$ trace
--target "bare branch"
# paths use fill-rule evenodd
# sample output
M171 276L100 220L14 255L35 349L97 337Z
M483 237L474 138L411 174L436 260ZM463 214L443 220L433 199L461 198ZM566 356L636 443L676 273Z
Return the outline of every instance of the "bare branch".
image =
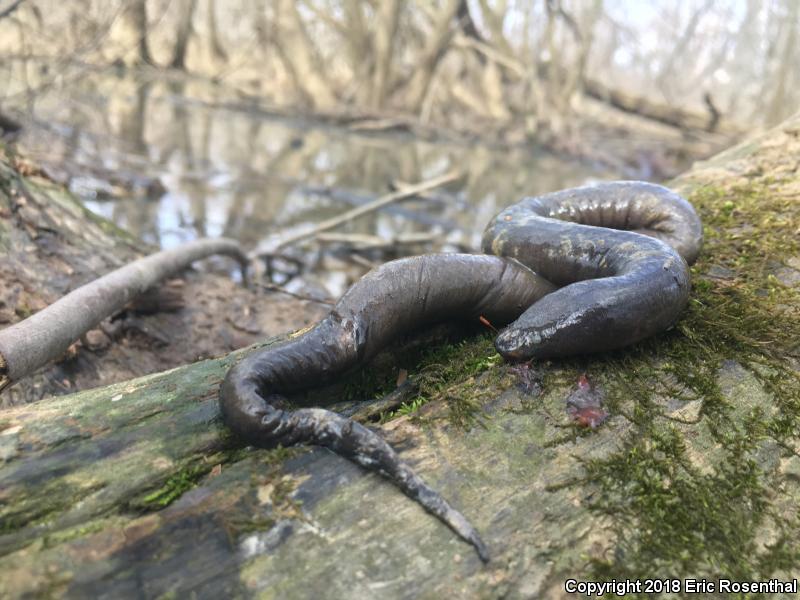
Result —
M306 231L291 235L278 242L273 248L277 250L315 236L319 233L336 227L399 200L413 196L421 192L450 183L460 178L460 173L451 172L426 181L421 182L415 185L409 186L381 197L370 203L353 209L333 218L327 220Z
M76 289L46 308L23 320L0 331L0 390L15 382L62 355L74 342L104 319L125 307L133 299L167 277L185 268L192 262L216 254L224 254L234 257L240 264L244 274L248 260L238 243L224 238L198 240L142 258Z
M457 14L460 6L465 0L449 0L444 8L440 11L433 31L428 38L428 42L422 58L408 86L407 96L409 107L416 112L420 109L434 73L458 28L452 26L454 18Z
M0 19L6 18L12 14L25 0L15 0L7 8L0 11Z

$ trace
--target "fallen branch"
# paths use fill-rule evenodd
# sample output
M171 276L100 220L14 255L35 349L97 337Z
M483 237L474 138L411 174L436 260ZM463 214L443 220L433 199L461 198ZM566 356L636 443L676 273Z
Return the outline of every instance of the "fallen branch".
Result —
M454 221L404 207L395 205L390 205L378 209L389 214L395 215L429 227L439 227L448 232L462 229ZM345 189L328 186L317 186L307 185L296 188L300 193L324 196L338 202L344 202L357 206L363 206L374 201L374 197ZM430 192L418 192L417 195L428 203L432 201L441 204L451 204L459 201L455 195L444 194L440 191ZM407 186L412 185L405 182L395 188L404 191Z
M267 291L279 293L305 301L333 306L336 302L320 298L313 297L313 296L290 291L283 287L275 284L259 284L260 287Z
M285 276L285 280L287 281L301 274L306 268L306 264L302 259L285 254L276 252L259 251L251 254L250 258L254 260L259 258L263 261L265 268L264 276L271 281L277 272ZM275 263L282 261L295 268L291 271L287 270L279 271L275 268Z
M374 269L378 266L378 264L358 254L351 254L346 257L349 261L363 268L367 271Z
M336 243L349 245L355 250L384 250L398 247L399 246L430 243L436 240L437 236L434 234L425 232L421 233L402 234L391 238L383 238L379 236L364 234L356 234L336 233L333 232L329 233L321 233L317 236L317 240L322 243Z
M349 129L353 131L362 131L366 132L375 131L386 131L391 130L412 131L412 126L407 118L393 117L370 119L365 119L361 121L355 121L349 125Z
M584 78L583 83L584 92L591 97L604 102L624 112L635 114L679 129L717 133L724 135L735 135L741 132L733 123L720 122L720 114L707 103L708 113L693 111L682 108L660 103L643 96L638 96L608 86L597 80Z
M339 226L354 219L374 211L382 207L397 201L417 194L421 192L441 186L456 180L460 177L460 173L451 172L440 176L402 189L383 196L365 205L346 212L338 216L322 222L308 230L288 236L276 244L272 249L274 251L315 236L320 233Z
M194 261L218 254L230 255L238 261L245 277L248 259L237 242L223 238L197 240L137 260L74 290L51 305L22 321L0 331L0 391L60 356L79 338L106 318L125 307L128 303L163 279L185 268Z
M379 420L382 415L396 410L404 403L412 399L419 390L418 385L410 380L406 380L396 388L382 398L358 407L353 411L342 411L354 420L365 424Z
M521 78L526 77L528 68L519 60L511 56L507 55L488 44L463 34L458 34L454 40L454 46L465 49L471 49L494 61L512 72L516 77Z

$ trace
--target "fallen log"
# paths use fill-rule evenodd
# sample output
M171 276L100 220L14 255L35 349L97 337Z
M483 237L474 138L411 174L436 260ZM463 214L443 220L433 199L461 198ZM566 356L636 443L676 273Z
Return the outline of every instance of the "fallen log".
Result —
M743 132L731 123L726 123L707 94L703 97L709 113L688 110L681 107L657 102L645 97L629 93L622 90L612 88L599 81L588 78L584 78L582 83L584 91L588 96L607 103L616 108L625 112L632 113L670 126L689 131L700 131L732 136L739 135Z
M697 167L671 184L694 202L707 226L707 247L695 267L693 296L686 314L672 331L622 353L529 365L523 381L498 361L489 338L429 348L408 363L397 353L332 389L296 400L319 405L336 398L349 400L339 408L352 411L354 398L382 397L404 368L429 403L411 402L405 416L381 426L381 433L424 478L457 504L484 534L494 559L485 567L438 523L388 483L321 449L245 450L229 437L219 419L216 396L224 372L247 351L134 380L8 410L0 414L0 597L133 597L306 597L568 597L565 581L729 579L744 581L788 580L797 572L800 554L800 378L797 371L800 327L800 249L796 233L800 203L796 158L800 151L800 116ZM595 430L579 429L568 411L567 399L587 376L602 392L609 419Z

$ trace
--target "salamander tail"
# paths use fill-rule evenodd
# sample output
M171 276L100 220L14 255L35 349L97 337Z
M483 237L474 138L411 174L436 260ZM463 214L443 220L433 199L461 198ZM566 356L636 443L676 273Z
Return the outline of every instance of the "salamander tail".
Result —
M289 414L289 421L294 421L294 441L325 446L337 453L370 470L380 473L389 479L407 495L443 522L462 539L473 546L484 564L490 560L488 550L475 529L463 515L452 507L434 490L421 479L377 433L358 423L331 411L315 408L297 410ZM298 430L302 430L302 434L297 437Z

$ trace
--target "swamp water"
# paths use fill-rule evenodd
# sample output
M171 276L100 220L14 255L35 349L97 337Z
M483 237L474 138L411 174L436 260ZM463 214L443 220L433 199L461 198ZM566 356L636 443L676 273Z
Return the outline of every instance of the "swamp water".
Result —
M199 80L141 79L90 70L81 77L43 88L23 103L21 94L7 96L5 103L32 118L20 142L24 151L45 165L79 195L90 208L148 243L165 248L202 236L224 236L238 239L247 249L268 248L275 240L351 209L390 191L396 183L414 183L456 170L462 175L458 181L430 192L426 198L399 202L338 227L336 233L365 234L389 240L410 234L430 234L431 240L403 246L387 254L361 253L360 259L314 240L286 250L305 276L312 276L335 298L372 264L400 255L437 251L479 251L480 237L486 223L498 210L525 195L537 194L613 177L608 172L534 148L500 149L476 143L424 141L404 133L361 133L300 118L279 117L251 107L217 87Z

